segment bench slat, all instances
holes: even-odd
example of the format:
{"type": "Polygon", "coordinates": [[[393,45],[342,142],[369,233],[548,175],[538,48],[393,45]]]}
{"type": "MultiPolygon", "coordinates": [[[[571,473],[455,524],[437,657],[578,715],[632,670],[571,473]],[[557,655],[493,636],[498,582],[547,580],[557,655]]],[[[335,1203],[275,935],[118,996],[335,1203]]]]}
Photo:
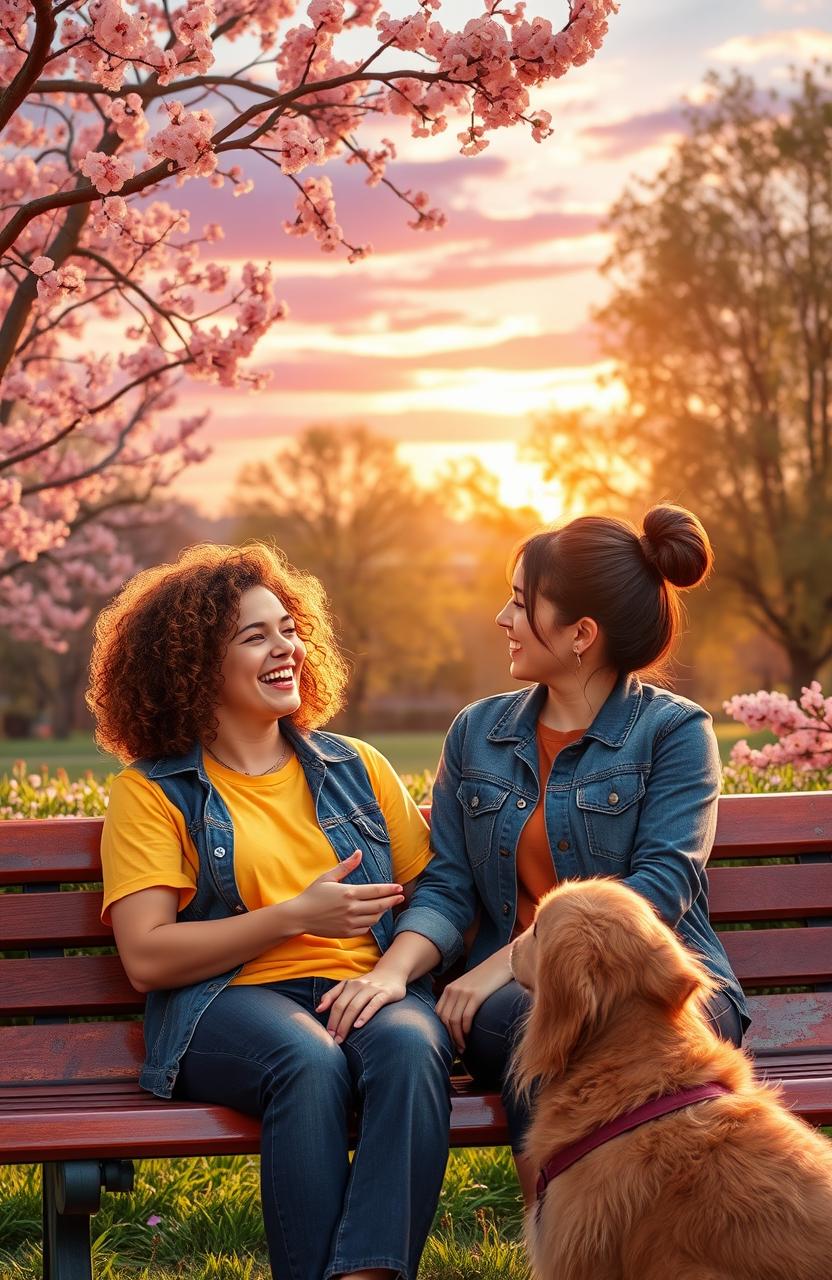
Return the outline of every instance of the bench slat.
{"type": "Polygon", "coordinates": [[[832,852],[832,792],[794,792],[796,793],[721,796],[718,803],[718,820],[712,859],[784,856],[832,852]]]}
{"type": "MultiPolygon", "coordinates": [[[[259,1153],[260,1121],[228,1108],[198,1103],[167,1102],[140,1091],[137,1086],[102,1098],[103,1107],[86,1094],[74,1102],[71,1091],[65,1096],[63,1109],[44,1111],[35,1097],[24,1105],[7,1110],[0,1100],[0,1163],[25,1163],[41,1161],[46,1150],[54,1160],[80,1158],[93,1152],[99,1158],[145,1158],[190,1155],[253,1154],[259,1153]]],[[[502,1145],[508,1141],[507,1127],[499,1095],[467,1092],[464,1087],[452,1099],[451,1138],[453,1146],[502,1145]]]]}
{"type": "MultiPolygon", "coordinates": [[[[99,1090],[104,1083],[135,1082],[144,1056],[144,1044],[141,1022],[116,1022],[55,1026],[13,1027],[3,1028],[3,1055],[0,1061],[0,1085],[14,1063],[13,1073],[6,1078],[12,1083],[27,1081],[16,1093],[51,1082],[90,1083],[99,1090]]],[[[796,1051],[816,1053],[824,1049],[832,1060],[832,992],[752,996],[749,1001],[752,1023],[745,1041],[746,1047],[759,1058],[796,1051]]]]}
{"type": "Polygon", "coordinates": [[[131,988],[117,955],[0,960],[0,1016],[16,1016],[58,1014],[86,1015],[143,1012],[145,997],[131,988]]]}
{"type": "MultiPolygon", "coordinates": [[[[832,915],[832,865],[828,864],[717,868],[709,872],[711,917],[714,922],[789,919],[832,915]]],[[[67,946],[105,945],[112,940],[112,930],[100,921],[101,891],[67,891],[32,895],[0,895],[0,949],[23,948],[57,942],[67,946]]]]}
{"type": "Polygon", "coordinates": [[[55,1025],[4,1027],[2,1034],[3,1053],[0,1057],[0,1086],[27,1081],[27,1086],[53,1083],[59,1090],[63,1082],[136,1082],[144,1054],[143,1023],[116,1021],[55,1025]]]}
{"type": "Polygon", "coordinates": [[[99,920],[103,894],[99,891],[66,891],[25,894],[0,894],[0,949],[24,949],[48,944],[69,947],[112,945],[112,930],[99,920]]]}
{"type": "Polygon", "coordinates": [[[0,821],[0,885],[31,883],[97,881],[101,876],[99,852],[103,818],[50,818],[7,821],[0,821]]]}
{"type": "Polygon", "coordinates": [[[780,865],[757,867],[719,867],[709,871],[710,914],[712,922],[790,919],[803,919],[807,917],[832,916],[832,862],[809,865],[780,865]]]}
{"type": "MultiPolygon", "coordinates": [[[[108,1093],[99,1105],[86,1093],[74,1101],[69,1090],[62,1109],[44,1111],[35,1099],[9,1110],[0,1101],[0,1163],[38,1163],[48,1151],[50,1159],[96,1158],[147,1158],[189,1155],[254,1154],[259,1150],[259,1122],[225,1107],[179,1102],[169,1103],[127,1087],[122,1093],[108,1093]]],[[[451,1141],[453,1146],[501,1145],[507,1141],[506,1123],[499,1095],[468,1092],[464,1085],[452,1096],[451,1141]]],[[[783,1078],[783,1102],[815,1125],[832,1123],[832,1099],[826,1078],[813,1076],[809,1062],[804,1075],[783,1078]]]]}
{"type": "Polygon", "coordinates": [[[805,985],[832,980],[832,927],[777,929],[723,931],[718,935],[725,948],[734,970],[744,987],[805,985]]]}
{"type": "Polygon", "coordinates": [[[748,1001],[752,1022],[743,1044],[758,1058],[768,1057],[772,1054],[800,1053],[826,1051],[832,1061],[832,992],[785,993],[763,996],[751,996],[748,1001]]]}
{"type": "MultiPolygon", "coordinates": [[[[832,852],[832,791],[720,797],[715,845],[712,855],[714,859],[798,855],[813,852],[832,852]]],[[[0,822],[0,884],[95,880],[101,875],[98,854],[103,818],[55,818],[47,821],[31,819],[0,822]]],[[[429,806],[422,806],[422,812],[429,816],[429,806]]]]}
{"type": "MultiPolygon", "coordinates": [[[[68,1010],[75,1014],[141,1012],[145,998],[131,988],[117,956],[82,956],[65,958],[22,960],[0,960],[0,1015],[12,1015],[58,1013],[68,1010]]],[[[832,927],[723,931],[719,934],[737,976],[746,987],[809,984],[832,980],[832,927]]]]}

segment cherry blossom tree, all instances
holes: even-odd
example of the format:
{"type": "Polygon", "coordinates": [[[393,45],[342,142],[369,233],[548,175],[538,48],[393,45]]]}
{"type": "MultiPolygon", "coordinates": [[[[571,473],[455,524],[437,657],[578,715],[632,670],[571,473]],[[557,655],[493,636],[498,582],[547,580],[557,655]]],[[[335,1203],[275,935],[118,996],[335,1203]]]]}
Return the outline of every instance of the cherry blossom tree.
{"type": "Polygon", "coordinates": [[[332,179],[321,170],[336,158],[364,169],[368,186],[386,185],[404,201],[414,230],[434,230],[446,220],[424,192],[399,188],[387,171],[396,147],[370,126],[394,114],[408,119],[417,138],[437,134],[456,116],[465,122],[457,137],[464,155],[482,152],[493,129],[521,125],[540,142],[551,132],[551,115],[532,106],[530,93],[590,59],[601,44],[616,0],[562,0],[562,26],[524,13],[524,1],[492,0],[460,30],[447,29],[437,17],[442,0],[422,0],[398,18],[380,10],[382,0],[313,0],[298,14],[293,0],[103,0],[0,0],[0,266],[0,620],[53,645],[74,619],[66,586],[75,574],[87,575],[100,545],[99,520],[169,483],[182,468],[202,456],[198,416],[174,420],[176,384],[185,375],[230,387],[257,388],[263,380],[245,364],[259,339],[285,315],[268,264],[247,262],[237,278],[211,255],[224,233],[217,223],[192,229],[189,214],[163,197],[171,188],[196,179],[244,195],[253,188],[253,166],[269,164],[294,188],[295,216],[282,224],[288,235],[314,237],[322,250],[360,260],[372,247],[347,235],[338,222],[332,179]],[[39,594],[20,571],[40,558],[52,562],[55,591],[39,594]]]}

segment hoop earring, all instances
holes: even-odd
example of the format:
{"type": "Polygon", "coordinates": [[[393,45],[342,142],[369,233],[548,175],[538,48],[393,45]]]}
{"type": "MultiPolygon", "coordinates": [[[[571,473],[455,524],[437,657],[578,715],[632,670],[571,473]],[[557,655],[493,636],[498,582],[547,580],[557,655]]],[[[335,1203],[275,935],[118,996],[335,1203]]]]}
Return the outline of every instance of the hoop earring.
{"type": "Polygon", "coordinates": [[[578,650],[574,648],[573,652],[575,656],[577,667],[580,669],[582,662],[581,656],[578,650]]]}

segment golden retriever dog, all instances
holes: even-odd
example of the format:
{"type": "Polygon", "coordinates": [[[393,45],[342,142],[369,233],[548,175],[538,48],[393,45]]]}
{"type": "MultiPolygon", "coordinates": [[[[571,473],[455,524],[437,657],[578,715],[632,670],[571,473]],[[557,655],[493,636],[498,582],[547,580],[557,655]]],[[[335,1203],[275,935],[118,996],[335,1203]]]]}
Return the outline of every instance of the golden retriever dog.
{"type": "Polygon", "coordinates": [[[776,1089],[756,1082],[746,1054],[715,1036],[702,1009],[715,987],[714,980],[639,895],[612,879],[565,882],[540,901],[534,931],[516,944],[512,962],[518,979],[533,993],[533,1003],[514,1061],[515,1087],[536,1094],[526,1152],[541,1170],[555,1154],[650,1101],[714,1081],[729,1091],[657,1117],[596,1147],[551,1179],[527,1219],[527,1246],[539,1280],[832,1280],[832,1144],[782,1107],[776,1089]]]}

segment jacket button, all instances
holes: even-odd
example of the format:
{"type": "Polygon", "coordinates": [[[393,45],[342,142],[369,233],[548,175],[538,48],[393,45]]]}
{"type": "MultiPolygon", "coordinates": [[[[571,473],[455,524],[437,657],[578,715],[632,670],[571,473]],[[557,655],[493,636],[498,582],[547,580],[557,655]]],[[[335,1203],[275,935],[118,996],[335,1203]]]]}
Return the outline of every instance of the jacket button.
{"type": "Polygon", "coordinates": [[[569,841],[565,839],[561,839],[558,843],[557,847],[560,851],[564,852],[568,850],[570,846],[569,841]]]}
{"type": "Polygon", "coordinates": [[[215,857],[220,858],[224,857],[226,853],[226,850],[224,846],[218,846],[214,848],[213,853],[215,857]]]}
{"type": "Polygon", "coordinates": [[[616,805],[619,801],[619,795],[614,791],[609,794],[608,799],[608,803],[612,805],[616,805]]]}
{"type": "Polygon", "coordinates": [[[476,795],[471,799],[470,804],[471,808],[477,808],[480,802],[479,797],[476,795]]]}
{"type": "Polygon", "coordinates": [[[521,797],[517,802],[517,809],[525,809],[527,806],[527,801],[521,797]]]}
{"type": "Polygon", "coordinates": [[[510,905],[508,902],[504,902],[502,906],[502,913],[505,917],[509,914],[510,910],[510,905]]]}
{"type": "Polygon", "coordinates": [[[499,851],[499,856],[506,858],[510,856],[510,850],[502,847],[499,851]]]}

